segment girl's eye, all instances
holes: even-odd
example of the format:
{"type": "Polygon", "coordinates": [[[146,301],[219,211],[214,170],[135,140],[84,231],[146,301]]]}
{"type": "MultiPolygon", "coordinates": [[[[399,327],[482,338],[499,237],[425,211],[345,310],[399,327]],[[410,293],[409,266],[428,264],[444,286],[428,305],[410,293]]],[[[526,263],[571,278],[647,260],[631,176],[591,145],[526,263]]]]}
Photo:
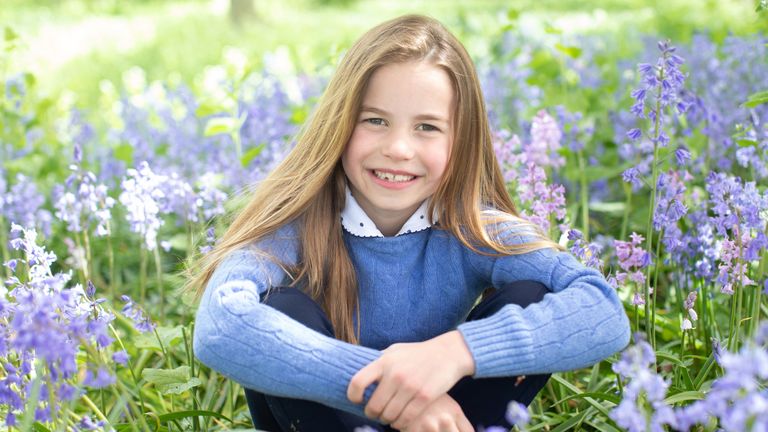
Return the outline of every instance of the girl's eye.
{"type": "Polygon", "coordinates": [[[386,124],[383,118],[369,118],[368,119],[364,119],[363,122],[366,122],[373,125],[384,125],[386,124]]]}
{"type": "Polygon", "coordinates": [[[432,125],[428,124],[420,124],[417,126],[417,130],[429,132],[436,131],[440,131],[440,129],[432,125]]]}

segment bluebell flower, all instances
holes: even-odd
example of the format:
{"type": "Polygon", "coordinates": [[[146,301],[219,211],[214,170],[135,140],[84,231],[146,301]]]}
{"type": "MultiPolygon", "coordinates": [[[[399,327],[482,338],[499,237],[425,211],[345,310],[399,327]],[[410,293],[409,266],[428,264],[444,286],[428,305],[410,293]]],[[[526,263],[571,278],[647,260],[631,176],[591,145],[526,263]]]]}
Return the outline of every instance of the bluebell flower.
{"type": "Polygon", "coordinates": [[[44,208],[46,200],[44,196],[39,192],[37,186],[33,180],[21,174],[17,174],[15,184],[11,185],[7,193],[4,193],[0,203],[0,210],[7,221],[23,226],[37,229],[47,236],[51,234],[51,225],[52,217],[49,211],[44,208]]]}
{"type": "Polygon", "coordinates": [[[95,299],[95,289],[91,283],[85,290],[79,285],[68,288],[69,274],[53,273],[50,266],[57,260],[55,255],[36,243],[37,237],[36,231],[13,224],[11,229],[17,236],[11,243],[11,247],[23,252],[23,258],[16,259],[24,264],[25,275],[14,276],[4,282],[9,289],[0,302],[0,360],[6,373],[4,379],[0,380],[0,404],[6,405],[7,416],[12,424],[27,402],[33,373],[44,376],[40,391],[40,404],[34,413],[36,420],[48,423],[53,421],[63,405],[68,404],[80,395],[76,386],[80,384],[81,368],[100,370],[92,381],[106,383],[110,374],[104,365],[91,364],[92,360],[83,362],[79,359],[86,346],[89,351],[107,348],[113,341],[108,335],[109,326],[114,317],[100,307],[104,299],[95,299]],[[42,370],[33,371],[33,366],[36,362],[42,370]]]}
{"type": "Polygon", "coordinates": [[[526,406],[516,401],[510,401],[507,406],[507,408],[505,416],[508,422],[521,428],[525,427],[529,423],[530,419],[530,414],[526,406]]]}
{"type": "Polygon", "coordinates": [[[675,157],[678,165],[682,166],[687,164],[690,159],[691,159],[691,154],[685,147],[681,146],[676,150],[675,151],[675,157]]]}
{"type": "Polygon", "coordinates": [[[112,358],[112,360],[118,364],[122,365],[126,365],[128,361],[129,357],[125,350],[121,350],[113,353],[112,358]]]}
{"type": "Polygon", "coordinates": [[[622,174],[622,180],[631,184],[635,190],[642,187],[642,181],[639,174],[637,167],[632,167],[625,170],[622,174]]]}
{"type": "Polygon", "coordinates": [[[621,427],[630,432],[663,431],[665,425],[675,426],[676,420],[672,408],[664,402],[669,384],[661,377],[657,375],[651,367],[655,362],[655,355],[651,346],[639,335],[635,335],[635,344],[623,351],[620,360],[612,366],[613,371],[629,381],[624,387],[623,397],[619,404],[609,413],[610,417],[621,427]]]}
{"type": "Polygon", "coordinates": [[[121,299],[125,304],[122,309],[122,313],[134,322],[134,327],[141,333],[153,331],[156,326],[145,314],[143,310],[133,302],[133,301],[128,295],[122,295],[121,299]]]}

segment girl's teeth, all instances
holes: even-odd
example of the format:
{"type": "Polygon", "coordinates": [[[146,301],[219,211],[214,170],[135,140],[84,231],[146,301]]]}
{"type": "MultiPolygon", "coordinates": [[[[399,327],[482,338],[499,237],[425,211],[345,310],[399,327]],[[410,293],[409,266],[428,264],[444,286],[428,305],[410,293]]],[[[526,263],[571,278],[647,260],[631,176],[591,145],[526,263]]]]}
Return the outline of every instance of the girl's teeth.
{"type": "Polygon", "coordinates": [[[414,176],[394,174],[386,172],[373,171],[378,178],[392,182],[404,182],[412,180],[414,176]]]}

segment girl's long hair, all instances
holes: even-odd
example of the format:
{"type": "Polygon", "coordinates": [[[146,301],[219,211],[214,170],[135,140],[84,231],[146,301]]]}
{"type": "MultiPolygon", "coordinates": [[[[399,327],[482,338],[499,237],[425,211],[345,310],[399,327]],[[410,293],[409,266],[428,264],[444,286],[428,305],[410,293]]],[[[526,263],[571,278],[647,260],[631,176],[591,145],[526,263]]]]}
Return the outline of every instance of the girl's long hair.
{"type": "Polygon", "coordinates": [[[298,135],[295,148],[254,190],[246,206],[241,210],[213,250],[190,266],[187,287],[200,296],[218,264],[230,253],[273,233],[282,226],[295,221],[299,228],[299,260],[295,267],[287,268],[291,275],[326,312],[333,326],[336,338],[355,344],[359,342],[359,328],[354,328],[352,315],[359,312],[356,274],[344,242],[339,214],[344,207],[346,178],[339,161],[354,129],[368,81],[376,69],[386,64],[415,61],[425,61],[446,71],[452,82],[455,98],[453,149],[445,173],[431,201],[430,215],[438,215],[440,229],[448,230],[467,247],[477,252],[486,247],[496,254],[512,254],[558,246],[535,227],[520,218],[508,194],[494,151],[481,89],[473,63],[461,43],[435,19],[416,15],[408,15],[385,22],[368,31],[347,52],[310,118],[298,135]],[[534,240],[520,244],[504,244],[485,228],[490,225],[509,220],[529,228],[534,240]],[[499,212],[483,212],[483,208],[493,208],[499,212]]]}

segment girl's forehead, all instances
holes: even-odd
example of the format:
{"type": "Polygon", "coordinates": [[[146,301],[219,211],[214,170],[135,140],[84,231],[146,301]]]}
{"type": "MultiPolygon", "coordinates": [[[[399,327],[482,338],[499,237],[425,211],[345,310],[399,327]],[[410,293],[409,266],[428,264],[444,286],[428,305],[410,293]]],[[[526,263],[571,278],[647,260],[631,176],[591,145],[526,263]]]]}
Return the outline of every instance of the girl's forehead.
{"type": "Polygon", "coordinates": [[[362,100],[361,110],[371,109],[387,113],[391,110],[419,115],[426,114],[432,114],[437,117],[451,118],[455,101],[455,94],[451,79],[448,74],[443,68],[427,62],[420,62],[392,63],[379,67],[371,76],[367,84],[362,100]]]}

